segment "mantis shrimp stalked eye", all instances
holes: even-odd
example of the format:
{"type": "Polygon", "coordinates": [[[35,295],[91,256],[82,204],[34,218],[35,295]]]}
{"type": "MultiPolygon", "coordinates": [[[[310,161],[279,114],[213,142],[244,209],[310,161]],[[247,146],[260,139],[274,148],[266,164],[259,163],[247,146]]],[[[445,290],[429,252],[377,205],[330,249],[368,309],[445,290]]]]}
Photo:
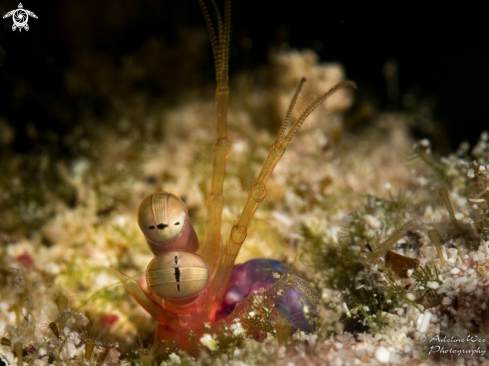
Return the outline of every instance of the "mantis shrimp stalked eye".
{"type": "Polygon", "coordinates": [[[199,339],[204,333],[220,332],[237,318],[245,319],[253,310],[257,303],[267,307],[270,321],[289,322],[292,327],[307,331],[311,329],[311,324],[304,314],[302,307],[307,306],[309,314],[316,315],[320,297],[317,292],[307,281],[285,270],[278,261],[257,258],[242,265],[234,266],[238,253],[246,238],[249,224],[259,206],[267,195],[266,184],[275,167],[285,152],[286,147],[305,120],[316,108],[335,92],[344,87],[355,88],[355,84],[349,81],[341,82],[309,103],[292,126],[288,128],[294,107],[305,80],[300,80],[276,139],[256,180],[249,190],[248,198],[238,221],[224,240],[221,231],[222,211],[224,203],[223,184],[230,144],[227,138],[228,74],[231,6],[229,0],[224,0],[224,16],[219,10],[215,1],[211,2],[214,9],[216,22],[212,21],[204,1],[199,0],[209,31],[216,67],[216,140],[213,147],[212,176],[207,204],[207,218],[204,236],[200,245],[183,202],[171,193],[157,192],[145,198],[139,207],[138,222],[151,250],[156,255],[146,270],[147,291],[133,279],[116,270],[114,272],[125,287],[138,302],[158,323],[155,341],[175,341],[180,348],[192,354],[198,353],[198,346],[188,338],[199,339]]]}
{"type": "Polygon", "coordinates": [[[190,222],[185,204],[177,197],[171,193],[161,192],[155,192],[144,199],[140,205],[138,213],[138,222],[139,226],[146,238],[149,247],[155,255],[171,250],[182,250],[192,252],[196,252],[199,246],[197,236],[193,227],[190,222]]]}
{"type": "Polygon", "coordinates": [[[146,271],[146,280],[149,288],[155,295],[168,301],[177,302],[187,301],[195,298],[198,294],[204,290],[208,282],[209,275],[209,271],[205,262],[200,256],[192,253],[181,251],[170,251],[156,256],[150,263],[146,271]]]}

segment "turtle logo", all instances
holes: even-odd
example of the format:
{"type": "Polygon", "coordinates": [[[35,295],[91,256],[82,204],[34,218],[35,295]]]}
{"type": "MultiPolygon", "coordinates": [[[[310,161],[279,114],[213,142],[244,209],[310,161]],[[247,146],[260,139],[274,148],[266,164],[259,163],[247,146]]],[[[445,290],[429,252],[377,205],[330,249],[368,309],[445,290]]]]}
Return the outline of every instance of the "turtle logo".
{"type": "Polygon", "coordinates": [[[3,19],[12,16],[14,25],[13,23],[12,30],[15,31],[18,27],[19,33],[23,27],[27,32],[29,29],[29,27],[27,23],[28,21],[29,16],[33,17],[37,19],[39,17],[32,12],[28,10],[23,9],[23,5],[20,2],[17,9],[10,11],[3,16],[3,19]]]}

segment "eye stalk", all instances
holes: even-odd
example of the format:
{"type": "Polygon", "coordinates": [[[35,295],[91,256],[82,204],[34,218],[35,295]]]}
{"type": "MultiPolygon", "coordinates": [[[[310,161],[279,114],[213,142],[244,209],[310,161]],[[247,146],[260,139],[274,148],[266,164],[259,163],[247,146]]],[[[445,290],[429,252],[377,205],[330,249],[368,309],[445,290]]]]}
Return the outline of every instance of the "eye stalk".
{"type": "Polygon", "coordinates": [[[153,294],[170,302],[185,303],[193,301],[207,286],[209,275],[209,270],[206,263],[203,258],[196,254],[182,251],[169,251],[155,257],[149,264],[146,271],[146,279],[148,287],[153,294]]]}
{"type": "Polygon", "coordinates": [[[163,192],[155,192],[144,199],[140,205],[138,212],[138,223],[141,230],[145,236],[149,247],[154,254],[157,255],[170,250],[181,250],[191,252],[196,252],[199,246],[197,236],[190,221],[185,204],[177,197],[171,193],[163,192]]]}

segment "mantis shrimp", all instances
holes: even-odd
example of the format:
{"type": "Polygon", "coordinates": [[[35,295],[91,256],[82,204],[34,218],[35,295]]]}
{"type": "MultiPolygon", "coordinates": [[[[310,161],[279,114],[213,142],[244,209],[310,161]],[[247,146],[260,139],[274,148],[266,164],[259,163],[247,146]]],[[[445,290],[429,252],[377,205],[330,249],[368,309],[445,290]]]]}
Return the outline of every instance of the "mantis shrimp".
{"type": "Polygon", "coordinates": [[[155,336],[156,341],[175,341],[182,350],[192,353],[197,351],[196,345],[188,339],[191,333],[198,340],[204,333],[217,332],[237,318],[245,317],[252,309],[253,302],[260,298],[257,294],[263,289],[273,304],[273,316],[277,319],[284,316],[295,328],[308,329],[308,324],[302,320],[297,321],[297,315],[301,310],[297,297],[301,297],[312,313],[319,303],[319,296],[313,287],[305,280],[284,270],[278,261],[259,259],[235,266],[235,261],[247,235],[247,229],[254,214],[267,195],[266,184],[273,170],[283,155],[288,144],[310,113],[334,93],[344,87],[357,88],[352,81],[341,82],[311,102],[287,132],[288,123],[305,79],[300,80],[276,139],[256,180],[250,189],[247,200],[238,221],[232,228],[226,241],[221,238],[221,219],[224,201],[223,184],[230,143],[227,137],[228,78],[231,13],[230,0],[225,0],[223,17],[214,0],[210,1],[215,10],[216,24],[213,24],[204,0],[199,0],[208,28],[215,62],[217,86],[216,93],[216,138],[213,148],[212,173],[209,198],[207,202],[207,218],[204,237],[200,244],[184,203],[178,197],[166,192],[156,192],[145,198],[139,208],[138,223],[155,258],[147,265],[146,276],[147,290],[135,280],[114,269],[115,273],[124,286],[143,308],[159,323],[155,336]]]}

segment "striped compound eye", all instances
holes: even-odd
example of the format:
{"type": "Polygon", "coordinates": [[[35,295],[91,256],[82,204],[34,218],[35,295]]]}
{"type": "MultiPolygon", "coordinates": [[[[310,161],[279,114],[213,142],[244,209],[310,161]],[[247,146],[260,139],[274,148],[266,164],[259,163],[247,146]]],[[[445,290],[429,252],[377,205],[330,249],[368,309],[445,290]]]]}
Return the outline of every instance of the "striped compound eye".
{"type": "Polygon", "coordinates": [[[180,236],[183,231],[184,226],[188,218],[186,207],[184,203],[179,198],[172,194],[164,192],[155,192],[144,199],[140,205],[138,213],[138,223],[144,235],[153,241],[163,244],[171,242],[180,236]]]}
{"type": "Polygon", "coordinates": [[[161,192],[155,192],[144,199],[140,205],[138,212],[138,223],[141,230],[145,236],[149,246],[155,255],[161,254],[162,252],[172,250],[181,250],[195,252],[198,248],[198,240],[194,229],[190,222],[185,204],[177,197],[171,193],[161,192]]]}
{"type": "Polygon", "coordinates": [[[171,251],[156,256],[149,264],[146,271],[146,279],[148,286],[155,295],[168,301],[173,302],[184,302],[191,301],[205,289],[207,285],[209,276],[209,271],[205,261],[198,255],[192,253],[180,251],[171,251]]]}

